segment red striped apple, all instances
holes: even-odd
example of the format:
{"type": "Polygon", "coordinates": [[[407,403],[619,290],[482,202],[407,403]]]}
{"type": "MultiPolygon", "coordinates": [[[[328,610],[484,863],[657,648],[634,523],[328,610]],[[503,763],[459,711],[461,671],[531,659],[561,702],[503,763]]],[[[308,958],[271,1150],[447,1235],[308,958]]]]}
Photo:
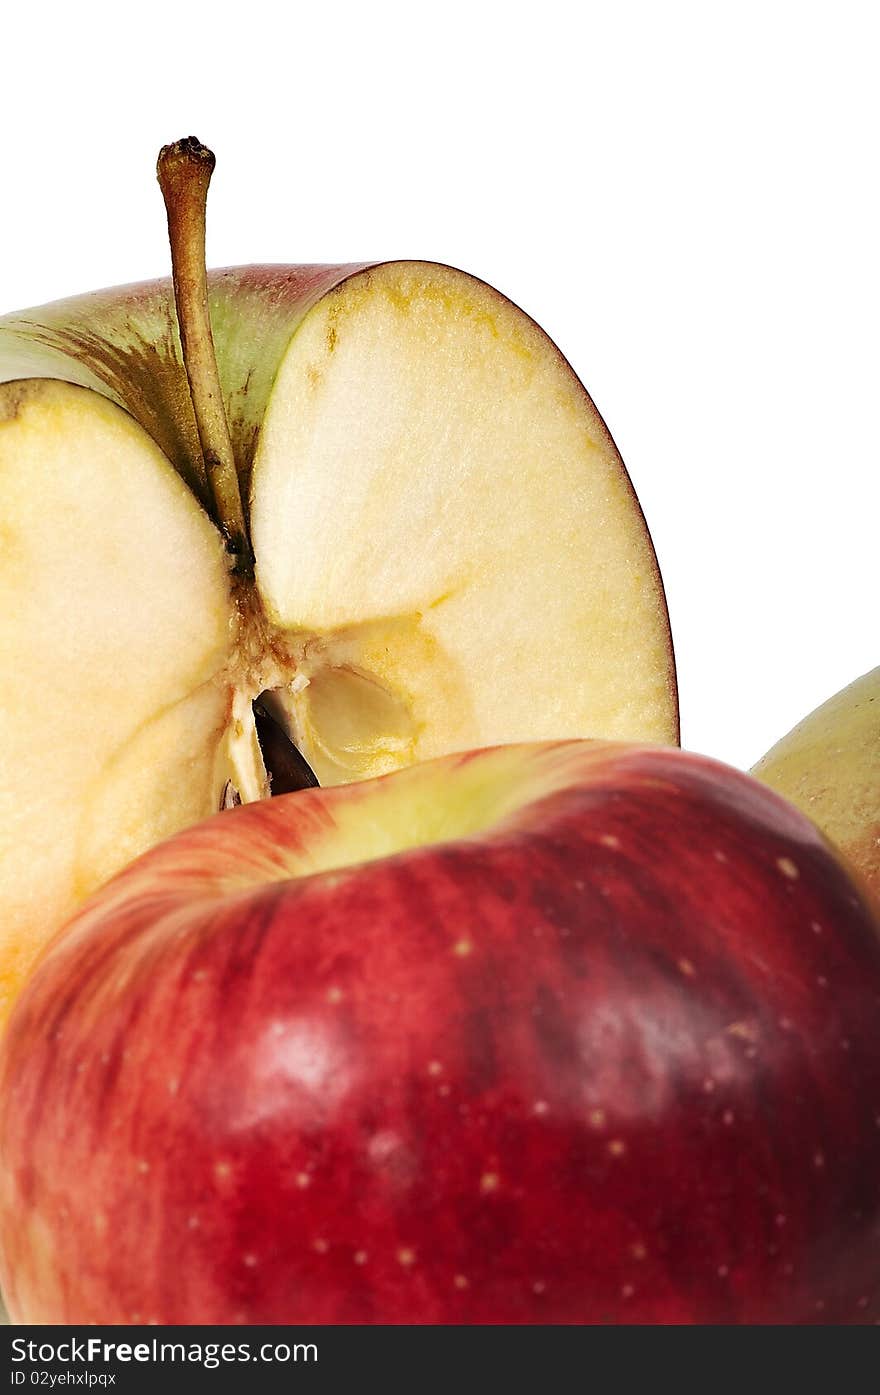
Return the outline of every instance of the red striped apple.
{"type": "Polygon", "coordinates": [[[0,1227],[5,1292],[15,1321],[63,1323],[860,1323],[880,1320],[880,924],[836,856],[804,816],[750,777],[678,751],[576,742],[504,748],[439,760],[361,784],[308,791],[221,813],[147,853],[95,895],[46,954],[12,1014],[0,1066],[0,1227]]]}
{"type": "Polygon", "coordinates": [[[654,551],[624,465],[593,403],[557,349],[531,320],[495,290],[458,271],[419,262],[340,266],[255,266],[204,274],[204,211],[213,156],[187,140],[163,152],[160,172],[168,203],[177,303],[169,280],[88,295],[0,320],[0,772],[0,1019],[45,939],[96,886],[147,847],[237,798],[251,802],[283,787],[278,762],[269,760],[252,705],[259,702],[323,786],[356,780],[471,746],[542,738],[593,736],[675,743],[677,706],[668,619],[654,551]]]}

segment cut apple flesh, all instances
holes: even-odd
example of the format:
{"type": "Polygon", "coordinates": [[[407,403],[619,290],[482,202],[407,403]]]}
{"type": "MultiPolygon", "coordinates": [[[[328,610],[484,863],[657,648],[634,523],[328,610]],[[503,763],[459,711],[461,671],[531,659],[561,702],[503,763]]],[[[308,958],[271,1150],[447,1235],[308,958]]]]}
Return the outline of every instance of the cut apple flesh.
{"type": "Polygon", "coordinates": [[[515,741],[586,735],[674,742],[677,728],[668,629],[654,554],[630,483],[607,430],[574,374],[539,328],[499,294],[459,272],[421,264],[391,264],[351,277],[307,314],[281,365],[262,428],[252,478],[251,519],[257,582],[270,623],[285,635],[298,680],[284,697],[290,732],[323,784],[362,778],[458,749],[515,741]]]}
{"type": "Polygon", "coordinates": [[[228,667],[231,610],[226,562],[218,534],[153,442],[123,411],[91,391],[63,383],[36,381],[0,386],[0,675],[0,880],[3,914],[0,924],[0,1011],[13,993],[38,947],[86,894],[148,845],[215,809],[216,757],[229,712],[228,667]]]}
{"type": "MultiPolygon", "coordinates": [[[[587,736],[669,743],[677,739],[677,708],[667,614],[650,538],[622,462],[588,395],[545,334],[499,294],[459,272],[420,263],[395,263],[342,276],[318,299],[294,299],[290,329],[247,471],[255,577],[232,577],[220,534],[142,424],[92,388],[41,378],[0,386],[0,770],[0,897],[0,990],[7,1005],[35,954],[84,896],[149,845],[233,801],[263,798],[272,791],[254,723],[254,700],[273,734],[280,723],[324,785],[362,779],[425,759],[483,745],[587,736]]],[[[89,302],[20,316],[0,336],[6,372],[51,352],[54,375],[77,344],[87,360],[70,371],[86,377],[113,347],[115,398],[125,375],[125,332],[131,307],[167,326],[170,287],[105,293],[91,340],[86,332],[89,302]],[[78,327],[65,341],[64,314],[78,327]]],[[[231,299],[264,275],[260,268],[224,275],[231,299]]],[[[236,364],[260,354],[258,327],[244,316],[252,341],[236,349],[236,364]]],[[[129,349],[143,377],[147,349],[142,326],[129,349]]],[[[293,269],[294,287],[316,280],[293,269]]],[[[176,386],[166,410],[180,408],[176,386]]]]}

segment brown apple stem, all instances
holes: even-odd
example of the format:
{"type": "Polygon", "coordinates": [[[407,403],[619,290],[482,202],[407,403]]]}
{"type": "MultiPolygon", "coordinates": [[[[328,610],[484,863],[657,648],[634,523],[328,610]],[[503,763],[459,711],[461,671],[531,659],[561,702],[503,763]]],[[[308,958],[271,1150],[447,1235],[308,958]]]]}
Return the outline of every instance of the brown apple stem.
{"type": "Polygon", "coordinates": [[[206,208],[208,188],[215,164],[215,155],[192,136],[163,147],[158,157],[157,174],[167,213],[176,309],[186,373],[217,523],[225,537],[237,571],[250,571],[253,562],[228,422],[224,406],[209,312],[205,250],[206,208]]]}

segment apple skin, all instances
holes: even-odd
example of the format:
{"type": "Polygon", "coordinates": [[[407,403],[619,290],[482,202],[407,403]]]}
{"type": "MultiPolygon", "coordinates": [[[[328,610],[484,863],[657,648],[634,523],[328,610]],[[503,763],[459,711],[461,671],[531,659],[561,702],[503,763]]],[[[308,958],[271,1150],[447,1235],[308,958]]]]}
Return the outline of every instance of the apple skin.
{"type": "Polygon", "coordinates": [[[361,785],[309,791],[222,813],[148,853],[105,886],[59,936],[17,1004],[0,1063],[0,1222],[4,1285],[13,1321],[69,1323],[864,1323],[880,1319],[880,924],[824,838],[801,814],[748,776],[680,751],[576,741],[451,757],[361,785]],[[296,877],[290,869],[334,830],[343,811],[367,830],[379,800],[397,788],[443,802],[466,765],[519,762],[510,813],[485,832],[360,863],[296,877]]]}
{"type": "Polygon", "coordinates": [[[752,769],[753,774],[805,812],[846,857],[880,903],[880,667],[875,668],[834,695],[789,731],[752,769]]]}
{"type": "MultiPolygon", "coordinates": [[[[204,506],[209,496],[181,350],[171,277],[92,292],[0,317],[0,381],[38,377],[57,378],[94,389],[126,409],[153,438],[204,506]]],[[[279,364],[292,337],[305,315],[321,298],[352,275],[368,269],[369,262],[340,265],[255,265],[212,270],[207,274],[211,320],[226,412],[245,499],[257,437],[279,364]]]]}

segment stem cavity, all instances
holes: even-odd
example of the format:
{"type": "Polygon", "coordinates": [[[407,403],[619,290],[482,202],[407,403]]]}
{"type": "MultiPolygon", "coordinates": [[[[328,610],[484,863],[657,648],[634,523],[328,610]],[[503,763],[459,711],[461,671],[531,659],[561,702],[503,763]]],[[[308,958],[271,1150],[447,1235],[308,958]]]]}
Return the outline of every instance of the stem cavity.
{"type": "Polygon", "coordinates": [[[253,562],[229,427],[224,407],[209,312],[205,250],[206,205],[208,188],[215,164],[215,155],[192,136],[163,147],[158,157],[157,174],[166,209],[172,260],[174,295],[185,368],[217,524],[224,535],[236,572],[251,573],[253,562]]]}

